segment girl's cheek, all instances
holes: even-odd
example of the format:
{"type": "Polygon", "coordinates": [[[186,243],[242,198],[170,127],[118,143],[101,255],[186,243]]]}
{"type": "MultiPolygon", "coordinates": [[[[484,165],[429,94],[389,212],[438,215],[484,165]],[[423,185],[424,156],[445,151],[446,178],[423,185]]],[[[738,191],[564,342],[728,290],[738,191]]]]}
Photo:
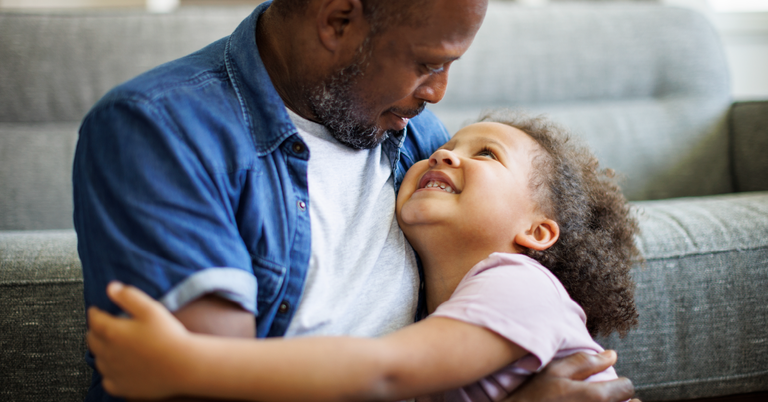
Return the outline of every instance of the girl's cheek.
{"type": "Polygon", "coordinates": [[[401,186],[399,194],[405,191],[411,193],[417,189],[419,180],[428,169],[428,160],[422,160],[413,165],[406,173],[401,186]]]}

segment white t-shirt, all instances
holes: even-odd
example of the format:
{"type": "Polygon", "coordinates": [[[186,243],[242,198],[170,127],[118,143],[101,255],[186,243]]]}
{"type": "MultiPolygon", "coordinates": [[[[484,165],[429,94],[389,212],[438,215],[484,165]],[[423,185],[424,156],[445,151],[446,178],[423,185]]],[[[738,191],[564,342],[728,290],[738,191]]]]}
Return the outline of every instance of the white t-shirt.
{"type": "Polygon", "coordinates": [[[289,115],[310,151],[308,166],[309,206],[311,229],[311,257],[303,294],[297,310],[285,336],[328,335],[377,336],[392,332],[413,322],[418,299],[419,278],[415,254],[399,227],[395,217],[395,199],[392,170],[388,158],[379,146],[370,150],[354,150],[338,142],[324,126],[307,120],[288,110],[289,115]]]}

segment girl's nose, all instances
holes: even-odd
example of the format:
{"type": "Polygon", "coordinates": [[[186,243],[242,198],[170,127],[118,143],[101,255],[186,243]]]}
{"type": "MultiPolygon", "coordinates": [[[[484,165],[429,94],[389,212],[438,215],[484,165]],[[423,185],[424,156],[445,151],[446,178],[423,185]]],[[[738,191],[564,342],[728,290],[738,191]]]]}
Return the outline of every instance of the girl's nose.
{"type": "Polygon", "coordinates": [[[454,168],[458,168],[460,164],[460,159],[451,151],[444,149],[439,149],[433,153],[429,159],[429,166],[434,167],[441,163],[454,168]]]}

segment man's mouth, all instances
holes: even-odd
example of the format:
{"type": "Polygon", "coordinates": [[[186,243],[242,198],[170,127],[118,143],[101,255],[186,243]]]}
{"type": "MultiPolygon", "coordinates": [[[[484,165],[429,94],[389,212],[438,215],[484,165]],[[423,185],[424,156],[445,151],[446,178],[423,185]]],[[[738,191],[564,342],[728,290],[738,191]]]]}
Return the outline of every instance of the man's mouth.
{"type": "Polygon", "coordinates": [[[430,189],[440,191],[444,191],[451,194],[456,194],[460,193],[450,178],[445,173],[438,171],[428,171],[421,179],[417,190],[426,189],[430,189]]]}
{"type": "Polygon", "coordinates": [[[400,129],[404,128],[407,124],[409,120],[419,115],[424,109],[426,105],[426,102],[424,102],[417,107],[413,109],[395,108],[390,109],[387,111],[400,120],[398,126],[403,126],[400,129]]]}
{"type": "Polygon", "coordinates": [[[399,113],[392,111],[391,112],[392,114],[404,120],[409,120],[418,115],[419,114],[407,114],[399,113]]]}

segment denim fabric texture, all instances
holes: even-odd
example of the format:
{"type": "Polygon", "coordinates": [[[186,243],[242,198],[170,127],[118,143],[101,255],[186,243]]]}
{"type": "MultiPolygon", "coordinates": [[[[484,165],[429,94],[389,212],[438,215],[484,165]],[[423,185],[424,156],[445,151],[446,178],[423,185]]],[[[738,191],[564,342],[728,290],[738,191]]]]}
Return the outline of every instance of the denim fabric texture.
{"type": "MultiPolygon", "coordinates": [[[[121,311],[109,301],[104,291],[108,282],[116,279],[137,286],[173,310],[205,294],[213,293],[237,303],[257,316],[257,337],[283,336],[301,296],[310,255],[310,230],[307,162],[310,156],[297,132],[258,55],[254,34],[258,17],[270,4],[265,2],[230,35],[187,57],[167,63],[113,89],[94,106],[81,125],[73,169],[74,221],[78,237],[78,251],[83,267],[86,307],[94,305],[113,313],[121,311]]],[[[407,169],[416,161],[423,159],[449,138],[447,131],[431,112],[412,119],[405,131],[388,137],[382,145],[392,164],[396,191],[407,169]]],[[[88,400],[102,400],[100,377],[96,372],[88,400]]],[[[86,359],[93,368],[93,358],[89,354],[86,359]]]]}

